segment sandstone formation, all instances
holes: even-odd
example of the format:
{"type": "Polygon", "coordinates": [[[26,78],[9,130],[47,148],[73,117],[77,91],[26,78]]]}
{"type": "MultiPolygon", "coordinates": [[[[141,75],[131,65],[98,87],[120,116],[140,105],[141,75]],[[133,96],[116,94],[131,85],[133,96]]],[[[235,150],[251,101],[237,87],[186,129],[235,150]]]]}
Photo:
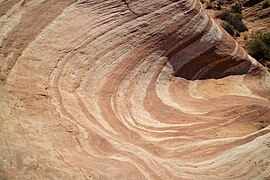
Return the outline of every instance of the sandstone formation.
{"type": "Polygon", "coordinates": [[[245,52],[242,47],[210,18],[198,0],[9,0],[0,0],[0,73],[1,77],[0,94],[0,179],[230,179],[266,179],[270,176],[270,74],[245,52]]]}
{"type": "MultiPolygon", "coordinates": [[[[266,8],[262,8],[265,1],[263,1],[251,7],[245,7],[243,10],[243,16],[246,21],[248,28],[252,31],[261,31],[266,32],[264,31],[269,31],[270,27],[270,7],[266,8]]],[[[270,1],[269,2],[270,4],[270,1]]]]}

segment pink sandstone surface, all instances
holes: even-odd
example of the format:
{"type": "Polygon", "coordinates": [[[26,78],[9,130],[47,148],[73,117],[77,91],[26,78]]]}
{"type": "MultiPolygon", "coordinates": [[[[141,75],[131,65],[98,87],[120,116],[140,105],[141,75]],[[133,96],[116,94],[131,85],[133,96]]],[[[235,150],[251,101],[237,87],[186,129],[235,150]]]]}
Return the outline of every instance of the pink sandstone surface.
{"type": "Polygon", "coordinates": [[[0,163],[0,179],[169,179],[270,179],[270,75],[257,61],[248,55],[242,47],[210,18],[198,0],[77,0],[0,0],[0,163]]]}

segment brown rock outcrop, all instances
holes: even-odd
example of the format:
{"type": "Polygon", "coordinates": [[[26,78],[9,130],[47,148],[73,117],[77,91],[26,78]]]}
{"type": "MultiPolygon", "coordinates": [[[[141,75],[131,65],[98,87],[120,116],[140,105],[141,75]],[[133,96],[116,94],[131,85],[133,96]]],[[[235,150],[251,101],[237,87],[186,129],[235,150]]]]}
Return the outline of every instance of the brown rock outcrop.
{"type": "Polygon", "coordinates": [[[210,18],[197,0],[82,0],[78,1],[66,0],[62,1],[50,0],[25,0],[20,1],[0,0],[1,17],[0,38],[0,64],[1,68],[0,103],[0,179],[192,179],[266,179],[270,177],[270,100],[270,77],[268,72],[253,59],[223,30],[210,18]]]}

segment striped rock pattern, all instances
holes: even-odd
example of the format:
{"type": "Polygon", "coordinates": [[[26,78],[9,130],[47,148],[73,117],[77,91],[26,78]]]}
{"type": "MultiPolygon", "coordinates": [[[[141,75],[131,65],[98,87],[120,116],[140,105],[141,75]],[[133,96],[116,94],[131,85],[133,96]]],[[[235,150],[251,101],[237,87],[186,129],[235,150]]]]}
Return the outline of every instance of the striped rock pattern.
{"type": "Polygon", "coordinates": [[[0,179],[229,179],[266,179],[270,177],[270,75],[253,59],[223,30],[209,17],[198,0],[62,0],[0,0],[0,64],[1,70],[0,99],[0,179]]]}

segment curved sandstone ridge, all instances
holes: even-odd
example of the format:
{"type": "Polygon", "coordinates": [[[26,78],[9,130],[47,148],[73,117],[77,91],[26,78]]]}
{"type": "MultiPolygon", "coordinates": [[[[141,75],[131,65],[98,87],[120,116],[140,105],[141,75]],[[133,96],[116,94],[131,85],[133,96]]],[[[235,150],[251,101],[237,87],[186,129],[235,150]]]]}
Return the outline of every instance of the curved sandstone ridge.
{"type": "Polygon", "coordinates": [[[0,0],[1,17],[0,36],[0,61],[1,65],[0,112],[1,127],[0,136],[0,179],[189,179],[266,179],[270,177],[270,93],[270,75],[209,17],[198,0],[82,0],[78,1],[66,0],[0,0]]]}

